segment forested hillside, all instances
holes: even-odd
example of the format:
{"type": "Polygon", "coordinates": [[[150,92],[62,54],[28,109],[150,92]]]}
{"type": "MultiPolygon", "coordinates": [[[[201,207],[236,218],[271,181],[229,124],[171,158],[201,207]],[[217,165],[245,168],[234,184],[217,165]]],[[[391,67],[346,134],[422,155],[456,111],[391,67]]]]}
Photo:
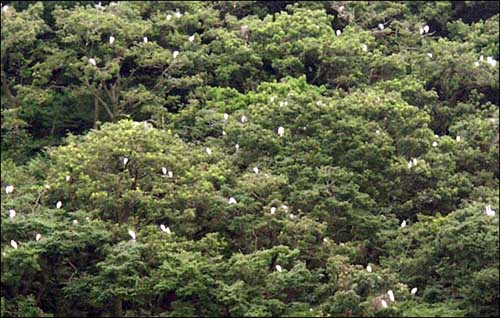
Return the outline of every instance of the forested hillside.
{"type": "Polygon", "coordinates": [[[379,316],[398,317],[433,316],[499,316],[499,1],[319,1],[93,2],[85,1],[47,2],[7,1],[1,4],[1,317],[238,316],[379,316]]]}

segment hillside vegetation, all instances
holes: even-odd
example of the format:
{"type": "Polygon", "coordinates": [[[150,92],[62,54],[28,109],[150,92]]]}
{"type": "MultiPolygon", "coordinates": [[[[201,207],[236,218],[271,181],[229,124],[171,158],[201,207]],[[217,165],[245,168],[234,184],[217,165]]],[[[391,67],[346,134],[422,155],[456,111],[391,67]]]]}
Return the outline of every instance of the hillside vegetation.
{"type": "Polygon", "coordinates": [[[1,9],[1,317],[238,316],[374,316],[401,317],[432,316],[499,317],[499,5],[497,1],[278,1],[128,2],[48,1],[44,2],[6,1],[1,9]]]}

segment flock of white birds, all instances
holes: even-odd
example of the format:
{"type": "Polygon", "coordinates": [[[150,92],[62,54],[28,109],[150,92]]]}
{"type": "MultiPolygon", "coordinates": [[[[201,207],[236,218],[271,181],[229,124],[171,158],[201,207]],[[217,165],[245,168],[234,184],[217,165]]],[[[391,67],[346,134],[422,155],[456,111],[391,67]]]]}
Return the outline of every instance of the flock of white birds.
{"type": "MultiPolygon", "coordinates": [[[[173,179],[173,172],[162,166],[161,170],[163,175],[173,179]]],[[[429,33],[431,28],[427,25],[421,26],[418,32],[422,35],[429,33]]],[[[487,216],[491,217],[495,216],[495,212],[491,207],[491,205],[487,205],[485,211],[487,216]]],[[[418,162],[417,158],[412,158],[408,163],[408,169],[417,166],[418,162]]],[[[498,62],[491,57],[487,57],[485,62],[495,67],[498,62]]],[[[162,224],[159,226],[161,231],[168,234],[172,233],[169,227],[162,224]]],[[[129,228],[128,233],[134,243],[137,238],[135,231],[129,228]]],[[[5,189],[6,194],[12,194],[15,189],[13,185],[7,185],[5,189]]],[[[10,220],[16,218],[16,212],[13,208],[8,211],[10,220]]],[[[390,289],[387,293],[389,297],[390,302],[395,302],[394,292],[390,289]]],[[[282,138],[285,134],[285,128],[281,126],[277,130],[278,135],[282,138]]],[[[89,58],[88,61],[92,66],[97,66],[96,58],[89,58]]],[[[109,44],[113,45],[117,39],[112,34],[109,38],[109,44]]],[[[228,204],[237,204],[237,200],[232,196],[228,200],[228,204]]],[[[18,244],[15,240],[11,240],[10,244],[14,249],[18,249],[18,244]]],[[[248,123],[248,118],[243,114],[240,119],[241,123],[248,123]]],[[[475,62],[475,66],[479,66],[484,60],[484,56],[481,55],[478,62],[475,62]]],[[[279,101],[279,107],[288,106],[288,101],[279,101]]],[[[270,214],[273,215],[277,212],[277,207],[270,207],[270,214]]],[[[416,286],[409,291],[413,295],[417,294],[418,288],[416,286]]],[[[373,269],[369,263],[366,267],[367,273],[372,273],[373,269]]],[[[388,302],[382,298],[381,304],[384,308],[388,307],[388,302]]],[[[95,7],[100,10],[105,10],[100,1],[95,7]]],[[[59,210],[63,205],[61,201],[57,201],[55,206],[59,210]]],[[[172,56],[174,59],[178,57],[180,51],[173,51],[172,56]]],[[[208,155],[212,155],[212,149],[206,146],[205,150],[208,155]]],[[[126,156],[122,158],[123,166],[127,164],[129,160],[126,156]]],[[[275,265],[276,270],[281,273],[283,269],[281,265],[275,265]]],[[[39,241],[43,236],[38,232],[34,240],[39,241]]],[[[368,52],[368,46],[362,43],[362,51],[368,52]]],[[[195,41],[195,35],[192,35],[187,38],[189,42],[195,41]]],[[[224,122],[229,119],[229,114],[223,113],[224,122]]],[[[183,14],[177,11],[174,15],[179,19],[183,14]]],[[[340,29],[335,31],[336,36],[341,36],[342,32],[340,29]]],[[[8,12],[8,5],[2,7],[2,12],[8,12]]],[[[385,26],[382,23],[378,25],[379,30],[384,30],[385,26]]],[[[403,220],[401,224],[401,228],[406,227],[407,221],[403,220]]],[[[258,175],[260,171],[258,167],[254,167],[253,170],[258,175]]],[[[280,205],[283,210],[288,211],[287,205],[280,205]]],[[[145,35],[143,42],[148,44],[149,40],[145,35]]],[[[432,143],[433,148],[438,146],[437,140],[432,143]]],[[[291,213],[289,215],[290,219],[295,219],[295,215],[291,213]]],[[[112,2],[108,5],[113,6],[117,5],[117,2],[112,2]]],[[[456,136],[456,139],[459,143],[461,140],[460,136],[456,136]]],[[[323,242],[327,243],[329,238],[324,238],[323,242]]],[[[167,20],[171,19],[172,15],[167,15],[167,20]]],[[[70,180],[71,176],[66,176],[66,181],[70,180]]],[[[73,224],[78,224],[78,220],[73,220],[73,224]]],[[[426,53],[431,58],[433,57],[432,53],[426,53]]],[[[235,145],[236,150],[240,149],[238,144],[235,145]]],[[[274,95],[270,100],[274,103],[274,95]]],[[[222,135],[226,135],[225,130],[222,135]]]]}

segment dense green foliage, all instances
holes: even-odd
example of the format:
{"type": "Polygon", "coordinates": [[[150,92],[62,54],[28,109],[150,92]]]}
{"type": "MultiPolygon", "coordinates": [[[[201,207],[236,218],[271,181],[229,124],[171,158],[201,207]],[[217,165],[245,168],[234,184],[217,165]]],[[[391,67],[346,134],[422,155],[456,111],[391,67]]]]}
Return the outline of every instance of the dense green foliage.
{"type": "Polygon", "coordinates": [[[499,211],[499,2],[280,1],[140,2],[34,2],[12,1],[3,4],[1,16],[1,114],[2,118],[1,221],[1,315],[8,317],[71,316],[406,316],[499,316],[499,220],[490,210],[499,211]]]}

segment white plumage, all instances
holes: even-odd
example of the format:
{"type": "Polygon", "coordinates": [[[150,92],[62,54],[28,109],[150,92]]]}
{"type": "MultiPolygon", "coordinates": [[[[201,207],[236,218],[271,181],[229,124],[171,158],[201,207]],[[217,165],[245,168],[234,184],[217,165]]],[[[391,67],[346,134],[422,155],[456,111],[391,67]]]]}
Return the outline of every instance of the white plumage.
{"type": "Polygon", "coordinates": [[[372,268],[371,265],[368,264],[366,268],[367,272],[371,273],[372,272],[372,268]]]}
{"type": "Polygon", "coordinates": [[[284,127],[281,127],[281,125],[278,129],[278,135],[281,137],[284,135],[285,131],[284,127]]]}
{"type": "Polygon", "coordinates": [[[276,210],[276,207],[271,207],[270,212],[271,214],[275,214],[276,210]]]}
{"type": "Polygon", "coordinates": [[[275,267],[278,272],[282,272],[282,267],[280,265],[276,265],[275,267]]]}
{"type": "Polygon", "coordinates": [[[96,60],[94,58],[90,58],[89,60],[90,61],[88,62],[94,66],[96,66],[96,60]]]}
{"type": "Polygon", "coordinates": [[[207,154],[210,155],[212,154],[212,152],[211,148],[207,147],[206,146],[206,150],[205,148],[207,154]]]}
{"type": "Polygon", "coordinates": [[[41,239],[42,235],[39,233],[37,233],[35,238],[37,242],[38,241],[41,239]]]}
{"type": "Polygon", "coordinates": [[[188,42],[193,42],[195,38],[195,35],[190,35],[192,36],[189,36],[188,40],[190,41],[188,42]]]}
{"type": "Polygon", "coordinates": [[[495,216],[496,212],[491,207],[491,205],[487,205],[485,211],[486,215],[491,217],[495,216]]]}
{"type": "Polygon", "coordinates": [[[16,249],[18,248],[18,245],[16,241],[15,240],[11,240],[10,243],[13,248],[16,249]]]}
{"type": "Polygon", "coordinates": [[[148,37],[143,37],[143,41],[144,43],[148,43],[148,37]]]}
{"type": "Polygon", "coordinates": [[[167,174],[167,168],[166,167],[162,167],[161,171],[162,169],[162,174],[165,175],[167,174]]]}
{"type": "Polygon", "coordinates": [[[237,202],[235,198],[234,197],[230,197],[228,201],[229,204],[237,204],[237,202]]]}
{"type": "Polygon", "coordinates": [[[115,41],[115,37],[114,36],[110,36],[109,39],[109,44],[113,44],[115,41]]]}
{"type": "Polygon", "coordinates": [[[132,239],[133,240],[137,239],[136,238],[136,233],[132,230],[128,230],[128,233],[132,239]]]}
{"type": "Polygon", "coordinates": [[[9,212],[9,218],[13,219],[16,215],[16,211],[13,209],[11,209],[7,212],[9,212]]]}
{"type": "Polygon", "coordinates": [[[14,186],[12,185],[7,185],[5,189],[5,192],[8,194],[13,193],[14,189],[14,186]]]}
{"type": "Polygon", "coordinates": [[[379,25],[378,23],[378,27],[380,30],[384,30],[385,26],[384,28],[384,24],[380,23],[379,25]]]}
{"type": "Polygon", "coordinates": [[[248,121],[247,117],[244,115],[242,115],[240,120],[241,120],[242,123],[244,123],[248,121]]]}
{"type": "Polygon", "coordinates": [[[57,209],[60,209],[62,206],[62,202],[61,201],[57,201],[56,206],[57,209]]]}
{"type": "Polygon", "coordinates": [[[340,31],[342,30],[336,30],[336,35],[339,36],[340,36],[342,32],[340,31]]]}
{"type": "Polygon", "coordinates": [[[254,167],[253,170],[257,175],[259,172],[259,168],[258,167],[254,167]]]}
{"type": "Polygon", "coordinates": [[[392,290],[390,290],[386,293],[388,294],[391,301],[394,302],[395,300],[394,294],[392,290]]]}
{"type": "Polygon", "coordinates": [[[415,287],[411,289],[411,294],[414,295],[417,293],[418,289],[419,288],[415,287]]]}

